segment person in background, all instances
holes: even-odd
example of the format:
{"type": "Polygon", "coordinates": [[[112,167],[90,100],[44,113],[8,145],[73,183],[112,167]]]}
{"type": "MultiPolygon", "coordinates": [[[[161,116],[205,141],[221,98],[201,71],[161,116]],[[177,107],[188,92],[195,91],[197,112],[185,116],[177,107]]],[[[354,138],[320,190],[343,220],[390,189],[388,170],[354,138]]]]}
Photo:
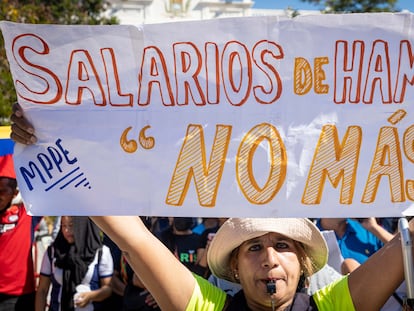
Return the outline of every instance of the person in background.
{"type": "Polygon", "coordinates": [[[122,311],[123,307],[124,293],[126,284],[129,278],[131,278],[133,273],[132,269],[127,273],[125,268],[123,274],[122,270],[125,265],[121,250],[118,247],[105,233],[103,236],[103,244],[107,246],[110,250],[113,261],[113,274],[111,279],[111,283],[112,293],[110,298],[106,302],[110,307],[110,311],[122,311]]]}
{"type": "Polygon", "coordinates": [[[125,289],[124,298],[123,311],[161,311],[161,310],[152,296],[148,291],[145,286],[136,274],[134,273],[132,278],[132,282],[128,283],[125,289]]]}
{"type": "MultiPolygon", "coordinates": [[[[366,261],[372,254],[376,252],[387,242],[392,239],[394,235],[389,232],[379,225],[375,218],[371,217],[372,218],[363,218],[358,220],[347,218],[321,218],[317,220],[317,225],[320,230],[334,230],[340,250],[342,255],[345,260],[351,258],[360,264],[366,261]]],[[[345,261],[342,267],[342,274],[346,274],[350,272],[346,263],[350,261],[345,261]]]]}
{"type": "MultiPolygon", "coordinates": [[[[212,225],[213,223],[214,222],[210,221],[210,225],[205,227],[205,228],[201,234],[201,238],[204,248],[206,248],[207,243],[212,240],[212,238],[220,227],[227,219],[228,218],[214,218],[215,219],[214,226],[212,225]]],[[[212,218],[208,218],[211,219],[213,219],[212,218]]]]}
{"type": "Polygon", "coordinates": [[[1,150],[0,163],[0,310],[5,311],[27,311],[34,310],[35,288],[35,282],[34,265],[32,255],[32,238],[34,234],[33,230],[34,224],[31,216],[26,213],[26,209],[21,201],[17,202],[14,201],[18,194],[17,184],[11,152],[7,154],[7,150],[1,150]]]}
{"type": "MultiPolygon", "coordinates": [[[[137,275],[133,271],[131,267],[123,254],[122,254],[121,274],[124,278],[125,288],[123,295],[123,311],[160,311],[160,309],[152,296],[148,291],[145,286],[137,275]]],[[[154,219],[150,217],[139,217],[145,225],[147,229],[151,231],[154,230],[154,219]]]]}
{"type": "Polygon", "coordinates": [[[168,230],[170,227],[171,226],[169,217],[151,217],[151,226],[149,230],[155,235],[155,236],[160,237],[160,234],[166,230],[168,230]]]}
{"type": "Polygon", "coordinates": [[[201,235],[201,248],[199,252],[200,254],[198,258],[197,257],[198,274],[205,278],[210,280],[214,283],[223,284],[227,287],[233,288],[232,286],[228,286],[228,285],[223,279],[221,282],[213,277],[211,279],[210,278],[211,272],[208,267],[207,254],[209,246],[217,231],[220,227],[228,218],[207,218],[210,225],[205,228],[201,235]],[[212,219],[214,219],[215,226],[212,226],[213,222],[212,219]]]}
{"type": "Polygon", "coordinates": [[[379,224],[386,230],[392,234],[394,234],[398,232],[398,223],[400,218],[398,217],[388,217],[384,218],[376,218],[379,224]]]}
{"type": "Polygon", "coordinates": [[[39,285],[36,295],[36,311],[72,311],[78,308],[85,308],[81,310],[103,310],[107,306],[98,303],[111,296],[112,290],[110,285],[113,272],[113,262],[109,248],[103,245],[100,230],[88,217],[70,216],[62,216],[60,230],[55,240],[45,253],[41,265],[39,285]],[[47,300],[50,285],[52,285],[49,310],[47,308],[47,300]]]}
{"type": "Polygon", "coordinates": [[[217,218],[202,218],[202,221],[193,228],[192,229],[193,233],[200,235],[201,235],[208,229],[216,229],[215,232],[219,225],[219,219],[217,218]]]}
{"type": "Polygon", "coordinates": [[[205,273],[205,269],[197,265],[197,259],[201,254],[202,248],[200,235],[195,234],[191,231],[194,225],[194,219],[190,217],[171,217],[171,226],[160,234],[159,238],[182,263],[192,271],[201,275],[205,273]]]}
{"type": "MultiPolygon", "coordinates": [[[[369,218],[360,218],[356,219],[344,218],[322,218],[317,220],[317,224],[320,229],[333,230],[336,236],[339,248],[344,259],[341,266],[341,273],[345,275],[353,271],[366,261],[369,257],[380,249],[387,242],[393,238],[394,234],[390,230],[385,228],[378,222],[376,218],[373,217],[369,218]]],[[[402,306],[402,299],[400,296],[401,289],[398,289],[396,293],[395,291],[381,310],[401,310],[402,306]]]]}
{"type": "Polygon", "coordinates": [[[53,223],[53,218],[48,216],[42,216],[38,224],[34,230],[33,253],[34,266],[35,270],[36,281],[36,286],[37,288],[41,262],[44,253],[53,240],[51,235],[53,223]]]}

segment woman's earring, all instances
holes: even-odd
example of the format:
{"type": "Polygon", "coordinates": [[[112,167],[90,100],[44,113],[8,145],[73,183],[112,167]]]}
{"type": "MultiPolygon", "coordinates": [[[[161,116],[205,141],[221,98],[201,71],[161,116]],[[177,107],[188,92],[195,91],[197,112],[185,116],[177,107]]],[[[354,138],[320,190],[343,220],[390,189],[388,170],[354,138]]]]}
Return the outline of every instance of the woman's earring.
{"type": "Polygon", "coordinates": [[[234,272],[234,277],[237,281],[239,279],[239,275],[236,269],[234,272]]]}

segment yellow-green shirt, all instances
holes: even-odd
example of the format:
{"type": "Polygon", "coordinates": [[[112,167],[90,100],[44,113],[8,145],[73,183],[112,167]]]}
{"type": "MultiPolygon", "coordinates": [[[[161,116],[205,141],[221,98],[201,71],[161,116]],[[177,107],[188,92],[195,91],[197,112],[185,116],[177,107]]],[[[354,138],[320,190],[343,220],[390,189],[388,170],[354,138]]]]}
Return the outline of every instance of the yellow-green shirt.
{"type": "MultiPolygon", "coordinates": [[[[323,311],[344,310],[351,311],[355,310],[350,294],[348,286],[348,280],[347,275],[343,277],[313,294],[313,298],[317,306],[319,311],[323,311]]],[[[225,292],[207,281],[207,280],[199,276],[195,275],[196,281],[196,285],[194,289],[193,294],[185,311],[219,311],[223,310],[227,296],[225,292]]]]}

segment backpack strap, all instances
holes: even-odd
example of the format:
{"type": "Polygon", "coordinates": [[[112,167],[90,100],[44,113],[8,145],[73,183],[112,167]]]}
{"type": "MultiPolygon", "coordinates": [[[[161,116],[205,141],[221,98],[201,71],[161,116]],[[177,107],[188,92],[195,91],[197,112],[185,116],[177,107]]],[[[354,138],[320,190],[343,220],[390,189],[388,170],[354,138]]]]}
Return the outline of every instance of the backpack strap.
{"type": "Polygon", "coordinates": [[[53,246],[51,245],[49,245],[47,249],[47,255],[50,262],[51,267],[52,265],[53,259],[52,261],[53,255],[53,246]]]}
{"type": "Polygon", "coordinates": [[[404,302],[402,298],[401,298],[395,291],[392,295],[397,302],[402,306],[404,306],[404,302]]]}

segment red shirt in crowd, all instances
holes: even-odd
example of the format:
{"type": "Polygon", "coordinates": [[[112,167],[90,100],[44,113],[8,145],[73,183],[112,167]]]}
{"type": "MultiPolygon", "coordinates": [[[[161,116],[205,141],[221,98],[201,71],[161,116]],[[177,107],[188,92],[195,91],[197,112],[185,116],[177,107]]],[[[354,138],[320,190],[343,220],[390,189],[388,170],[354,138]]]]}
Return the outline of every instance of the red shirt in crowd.
{"type": "Polygon", "coordinates": [[[4,212],[0,214],[0,293],[2,294],[19,296],[23,294],[31,293],[35,291],[34,266],[31,252],[32,250],[31,231],[32,221],[31,217],[27,213],[22,203],[18,205],[13,205],[4,212]]]}

